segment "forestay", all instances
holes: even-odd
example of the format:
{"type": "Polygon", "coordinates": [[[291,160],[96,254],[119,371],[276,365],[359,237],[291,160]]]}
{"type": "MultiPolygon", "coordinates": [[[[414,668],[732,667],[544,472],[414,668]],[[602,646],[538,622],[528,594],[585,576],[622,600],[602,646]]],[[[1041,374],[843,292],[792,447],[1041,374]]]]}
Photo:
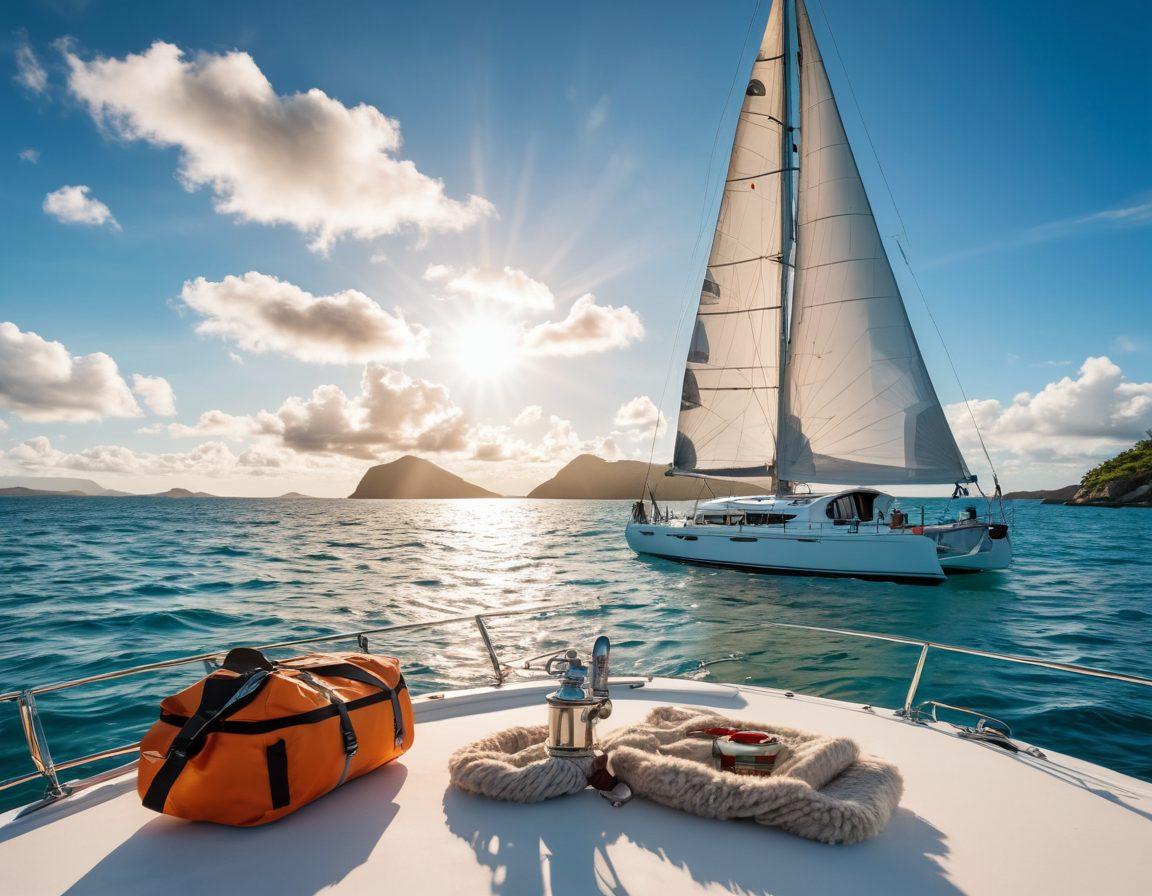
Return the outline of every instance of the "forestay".
{"type": "Polygon", "coordinates": [[[791,151],[785,162],[786,60],[782,2],[772,7],[764,38],[751,74],[741,109],[685,371],[674,460],[676,470],[731,476],[765,476],[776,437],[779,385],[783,260],[786,177],[791,177],[791,151]]]}
{"type": "Polygon", "coordinates": [[[800,62],[800,167],[797,203],[796,260],[784,404],[787,409],[781,442],[779,474],[785,480],[861,484],[959,482],[970,474],[952,434],[923,361],[869,203],[802,0],[796,0],[800,62]]]}

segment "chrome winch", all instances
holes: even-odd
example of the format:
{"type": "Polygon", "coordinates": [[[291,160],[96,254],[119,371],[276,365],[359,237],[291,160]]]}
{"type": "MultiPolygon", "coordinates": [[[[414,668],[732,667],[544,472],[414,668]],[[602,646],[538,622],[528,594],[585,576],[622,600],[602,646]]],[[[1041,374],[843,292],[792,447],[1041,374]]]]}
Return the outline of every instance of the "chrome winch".
{"type": "Polygon", "coordinates": [[[564,758],[584,758],[593,756],[595,749],[595,725],[597,721],[608,717],[612,710],[608,687],[610,640],[605,636],[599,636],[593,646],[590,669],[584,664],[575,648],[549,658],[544,669],[550,675],[560,677],[560,688],[546,696],[549,709],[546,747],[550,756],[564,758]],[[591,683],[587,682],[591,670],[591,683]]]}

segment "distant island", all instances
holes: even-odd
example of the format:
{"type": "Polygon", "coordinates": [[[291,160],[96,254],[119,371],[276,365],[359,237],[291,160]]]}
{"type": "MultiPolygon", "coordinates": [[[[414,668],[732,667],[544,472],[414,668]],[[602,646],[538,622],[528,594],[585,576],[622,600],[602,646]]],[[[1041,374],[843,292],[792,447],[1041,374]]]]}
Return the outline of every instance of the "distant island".
{"type": "Polygon", "coordinates": [[[1148,438],[1138,441],[1133,447],[1102,463],[1086,473],[1079,484],[1048,491],[1016,492],[1006,494],[1004,498],[1041,499],[1043,503],[1073,506],[1130,507],[1152,507],[1152,431],[1148,431],[1148,438]]]}
{"type": "Polygon", "coordinates": [[[355,490],[349,497],[355,499],[444,499],[467,498],[496,498],[501,496],[469,482],[429,461],[408,455],[391,462],[371,467],[361,479],[355,490]]]}
{"type": "Polygon", "coordinates": [[[1003,495],[1003,499],[1034,500],[1039,500],[1045,503],[1051,503],[1062,504],[1073,498],[1080,487],[1077,483],[1059,488],[1048,490],[1039,490],[1010,492],[1003,495]]]}
{"type": "Polygon", "coordinates": [[[104,488],[92,480],[80,478],[31,476],[7,476],[0,476],[0,495],[17,496],[33,493],[37,496],[63,495],[74,496],[126,496],[130,493],[104,488]]]}
{"type": "Polygon", "coordinates": [[[579,456],[566,465],[552,478],[533,489],[526,497],[533,498],[598,500],[602,499],[633,500],[649,496],[641,494],[647,476],[649,485],[658,500],[681,501],[722,496],[755,494],[763,491],[763,485],[756,480],[737,481],[664,476],[666,465],[645,463],[641,461],[607,461],[597,456],[585,454],[579,456]]]}
{"type": "Polygon", "coordinates": [[[21,486],[0,487],[0,497],[43,497],[47,496],[60,497],[90,497],[88,493],[78,490],[59,491],[38,489],[21,486]]]}
{"type": "MultiPolygon", "coordinates": [[[[527,499],[636,500],[650,495],[640,495],[646,478],[658,501],[683,501],[762,493],[771,486],[756,478],[741,481],[664,476],[666,465],[632,460],[610,461],[584,453],[566,464],[552,477],[529,491],[527,499]]],[[[1004,498],[1073,506],[1152,507],[1152,431],[1149,437],[1085,473],[1080,483],[1055,489],[1008,492],[1004,498]]],[[[431,499],[494,498],[504,497],[470,482],[426,459],[410,455],[367,469],[349,498],[358,499],[431,499]]],[[[226,497],[179,487],[147,495],[134,495],[101,487],[91,480],[53,477],[0,476],[0,497],[58,497],[81,498],[91,496],[173,498],[219,498],[226,497]]],[[[266,500],[322,500],[293,491],[266,500]]]]}

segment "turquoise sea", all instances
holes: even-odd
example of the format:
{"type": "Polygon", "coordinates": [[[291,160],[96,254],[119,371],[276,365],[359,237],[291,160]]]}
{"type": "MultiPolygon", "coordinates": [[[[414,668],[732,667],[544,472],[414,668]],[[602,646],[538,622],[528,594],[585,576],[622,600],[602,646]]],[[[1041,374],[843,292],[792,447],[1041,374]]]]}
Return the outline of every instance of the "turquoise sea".
{"type": "MultiPolygon", "coordinates": [[[[543,604],[555,609],[543,616],[494,618],[490,625],[497,651],[508,662],[572,643],[586,650],[600,631],[612,636],[614,670],[753,682],[889,707],[900,706],[918,653],[910,647],[763,626],[767,620],[899,634],[1152,676],[1152,511],[1073,508],[1014,502],[1016,566],[1007,573],[957,577],[938,587],[802,577],[773,577],[636,558],[622,540],[629,502],[495,500],[428,502],[48,497],[0,499],[0,690],[5,692],[195,653],[515,606],[543,604]]],[[[932,654],[919,696],[980,709],[1008,722],[1020,738],[1152,780],[1152,689],[974,658],[932,654]]],[[[156,717],[159,699],[204,674],[201,666],[189,666],[40,696],[39,705],[53,754],[58,761],[133,742],[156,717]]],[[[372,649],[401,656],[414,692],[487,683],[491,669],[472,627],[459,625],[371,638],[372,649]]],[[[0,780],[32,770],[13,703],[0,704],[0,780]]],[[[38,797],[39,784],[0,793],[0,808],[38,797]]],[[[927,503],[929,517],[958,508],[946,501],[902,501],[906,509],[927,503]]]]}

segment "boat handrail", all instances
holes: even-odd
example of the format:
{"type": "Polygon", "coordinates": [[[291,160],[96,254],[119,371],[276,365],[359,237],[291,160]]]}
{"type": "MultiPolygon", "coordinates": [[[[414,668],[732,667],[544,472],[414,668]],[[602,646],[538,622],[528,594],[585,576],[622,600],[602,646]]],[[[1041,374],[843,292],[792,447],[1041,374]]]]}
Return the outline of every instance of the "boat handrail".
{"type": "MultiPolygon", "coordinates": [[[[35,696],[147,672],[200,662],[209,666],[227,651],[215,651],[142,665],[72,680],[0,694],[0,703],[17,702],[30,756],[36,771],[0,782],[0,792],[42,778],[49,784],[45,800],[49,802],[72,793],[72,786],[60,782],[58,772],[137,751],[139,742],[60,762],[53,762],[36,705],[35,696]]],[[[1041,658],[1009,654],[899,635],[794,623],[763,621],[765,627],[812,632],[892,643],[920,648],[903,705],[894,715],[916,721],[915,700],[929,652],[935,650],[1043,668],[1080,675],[1152,687],[1152,678],[1041,658]]],[[[475,610],[465,614],[289,640],[263,646],[261,651],[340,641],[356,641],[362,650],[368,651],[368,635],[442,626],[470,622],[475,626],[494,674],[495,686],[501,686],[512,667],[500,660],[487,629],[486,620],[504,617],[549,613],[562,609],[552,605],[536,605],[488,610],[475,610]]],[[[103,780],[104,775],[96,775],[87,782],[103,780]]]]}

